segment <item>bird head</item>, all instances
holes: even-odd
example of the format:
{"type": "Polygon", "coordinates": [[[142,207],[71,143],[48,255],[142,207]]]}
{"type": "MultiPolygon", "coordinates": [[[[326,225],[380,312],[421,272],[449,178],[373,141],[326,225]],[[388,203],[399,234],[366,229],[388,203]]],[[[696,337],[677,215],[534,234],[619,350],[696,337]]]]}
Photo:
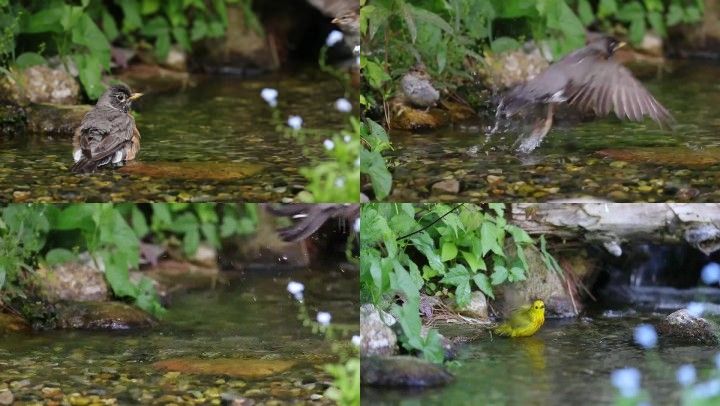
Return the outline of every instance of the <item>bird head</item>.
{"type": "Polygon", "coordinates": [[[608,55],[612,55],[619,49],[625,46],[626,42],[620,41],[612,37],[608,37],[604,39],[605,43],[605,51],[606,51],[608,55]]]}
{"type": "Polygon", "coordinates": [[[543,301],[538,299],[533,302],[531,309],[534,311],[544,313],[545,307],[544,303],[543,301]]]}
{"type": "Polygon", "coordinates": [[[108,88],[98,101],[97,105],[102,106],[107,106],[127,113],[131,109],[131,102],[142,96],[142,93],[132,93],[129,87],[120,83],[119,85],[114,85],[108,88]]]}

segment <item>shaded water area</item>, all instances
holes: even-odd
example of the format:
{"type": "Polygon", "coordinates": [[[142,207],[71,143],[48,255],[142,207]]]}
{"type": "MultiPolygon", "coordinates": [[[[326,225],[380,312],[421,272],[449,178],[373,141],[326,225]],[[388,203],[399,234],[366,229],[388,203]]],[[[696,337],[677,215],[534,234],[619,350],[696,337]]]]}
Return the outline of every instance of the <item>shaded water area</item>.
{"type": "Polygon", "coordinates": [[[54,138],[39,134],[0,139],[0,201],[176,201],[276,201],[295,196],[307,183],[299,170],[310,165],[312,158],[323,158],[322,138],[309,138],[305,147],[298,145],[296,139],[285,137],[276,129],[271,110],[260,97],[261,88],[270,87],[279,89],[280,120],[284,123],[289,115],[302,115],[306,128],[333,130],[341,129],[347,118],[333,108],[334,101],[343,95],[342,85],[316,69],[251,79],[224,77],[199,78],[199,85],[180,91],[146,95],[136,103],[136,122],[142,137],[140,152],[136,162],[120,170],[105,170],[89,175],[77,175],[70,173],[72,147],[70,138],[54,138]]]}
{"type": "Polygon", "coordinates": [[[160,326],[151,330],[136,332],[105,332],[53,331],[28,335],[3,336],[0,340],[0,385],[8,383],[17,401],[32,403],[59,391],[68,399],[74,392],[83,397],[98,396],[102,399],[114,399],[120,404],[155,403],[220,404],[221,394],[247,397],[259,401],[332,403],[322,396],[331,378],[323,371],[323,364],[335,361],[328,342],[302,326],[297,317],[297,305],[285,289],[290,279],[305,283],[306,302],[312,318],[318,310],[331,312],[334,323],[351,326],[356,334],[358,317],[357,272],[342,272],[336,265],[319,269],[304,269],[284,273],[267,272],[263,275],[233,278],[228,285],[209,291],[190,293],[177,298],[160,326]],[[227,359],[263,360],[265,366],[253,367],[240,361],[223,364],[222,368],[239,370],[239,375],[217,373],[199,374],[169,372],[153,367],[154,362],[179,358],[188,358],[221,361],[227,359]],[[263,369],[279,369],[271,373],[262,373],[263,369]],[[244,376],[253,373],[258,372],[257,376],[244,376]]]}
{"type": "Polygon", "coordinates": [[[514,136],[494,136],[487,144],[484,127],[492,123],[472,122],[429,133],[392,132],[394,149],[390,154],[394,163],[394,193],[391,199],[398,201],[415,201],[419,199],[464,201],[471,200],[514,201],[520,197],[524,201],[541,201],[560,198],[592,197],[617,201],[699,201],[714,202],[720,200],[720,192],[717,187],[720,182],[720,84],[715,78],[720,77],[720,64],[708,62],[679,61],[668,64],[668,72],[641,76],[644,84],[656,98],[670,110],[677,121],[673,131],[665,131],[649,120],[643,123],[622,122],[613,116],[584,123],[557,122],[538,149],[523,157],[513,151],[514,136]],[[432,194],[431,185],[445,179],[457,179],[460,183],[460,193],[432,194]]]}
{"type": "MultiPolygon", "coordinates": [[[[528,405],[613,404],[617,398],[617,390],[611,385],[610,376],[613,370],[625,367],[636,367],[642,372],[642,388],[650,394],[652,404],[678,404],[682,390],[676,379],[676,369],[683,364],[692,363],[698,369],[698,380],[705,380],[714,368],[713,357],[720,351],[712,346],[676,345],[663,344],[663,339],[655,350],[643,350],[632,343],[633,330],[639,323],[659,321],[661,315],[646,314],[620,317],[597,317],[574,320],[548,320],[543,328],[533,337],[514,339],[484,336],[462,348],[459,365],[451,368],[456,377],[456,381],[443,388],[414,392],[363,387],[362,398],[364,404],[383,405],[464,405],[503,404],[528,405]]],[[[477,335],[477,328],[462,327],[468,335],[477,335]]],[[[452,326],[445,330],[458,331],[458,327],[452,326]]]]}

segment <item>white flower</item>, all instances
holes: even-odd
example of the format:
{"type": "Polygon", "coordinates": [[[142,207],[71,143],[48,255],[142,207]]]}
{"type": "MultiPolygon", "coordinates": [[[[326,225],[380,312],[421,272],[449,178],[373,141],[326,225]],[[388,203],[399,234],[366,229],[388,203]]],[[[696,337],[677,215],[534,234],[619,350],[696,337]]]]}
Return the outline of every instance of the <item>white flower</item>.
{"type": "Polygon", "coordinates": [[[698,317],[702,316],[702,315],[705,310],[705,305],[702,303],[696,302],[692,302],[688,304],[687,309],[688,314],[689,314],[694,317],[698,317]]]}
{"type": "Polygon", "coordinates": [[[304,285],[301,283],[293,281],[290,281],[287,286],[287,288],[288,292],[292,294],[295,298],[296,300],[301,301],[303,298],[304,285]]]}
{"type": "Polygon", "coordinates": [[[361,162],[359,158],[357,158],[355,162],[355,166],[358,167],[360,167],[361,162]]]}
{"type": "Polygon", "coordinates": [[[342,32],[337,30],[332,30],[329,34],[326,40],[326,44],[328,47],[332,47],[338,43],[339,42],[343,40],[344,36],[342,32]]]}
{"type": "Polygon", "coordinates": [[[676,377],[677,381],[682,385],[680,386],[686,387],[694,383],[696,379],[696,371],[693,365],[689,364],[685,364],[678,368],[676,372],[676,377]]]}
{"type": "Polygon", "coordinates": [[[345,142],[346,143],[350,143],[352,139],[353,138],[349,135],[345,135],[343,138],[343,139],[345,142]]]}
{"type": "Polygon", "coordinates": [[[658,337],[655,329],[652,325],[646,324],[641,324],[635,328],[634,333],[634,339],[636,343],[643,347],[647,349],[652,348],[657,344],[658,337]]]}
{"type": "Polygon", "coordinates": [[[338,177],[335,182],[335,186],[338,188],[343,188],[345,185],[345,179],[342,177],[338,177]]]}
{"type": "Polygon", "coordinates": [[[695,398],[705,399],[714,397],[720,394],[720,379],[713,379],[696,385],[695,385],[692,391],[695,398]]]}
{"type": "MultiPolygon", "coordinates": [[[[361,224],[360,218],[356,218],[356,219],[353,226],[355,232],[359,233],[360,232],[360,228],[361,224]]],[[[719,360],[720,358],[720,353],[718,356],[719,360]]]]}
{"type": "Polygon", "coordinates": [[[703,282],[708,285],[714,284],[720,281],[720,264],[712,262],[704,266],[701,272],[701,278],[703,282]]]}
{"type": "Polygon", "coordinates": [[[328,150],[330,151],[331,150],[334,148],[334,143],[332,140],[328,139],[326,139],[323,143],[324,147],[328,150]]]}
{"type": "Polygon", "coordinates": [[[624,368],[613,371],[611,375],[611,382],[620,392],[623,397],[636,397],[639,393],[640,389],[641,373],[635,368],[624,368]]]}
{"type": "Polygon", "coordinates": [[[360,56],[359,56],[356,58],[355,65],[359,66],[360,64],[360,56]]]}
{"type": "Polygon", "coordinates": [[[360,54],[360,45],[356,45],[353,49],[353,54],[357,56],[361,55],[360,54]]]}
{"type": "Polygon", "coordinates": [[[716,368],[720,370],[720,353],[719,353],[714,357],[716,368]]]}
{"type": "Polygon", "coordinates": [[[299,116],[290,116],[287,123],[288,125],[289,126],[295,130],[299,130],[302,128],[303,122],[302,118],[299,116]]]}
{"type": "Polygon", "coordinates": [[[277,102],[278,92],[276,89],[268,88],[264,88],[261,92],[261,96],[271,107],[275,107],[277,106],[277,102]]]}
{"type": "Polygon", "coordinates": [[[354,346],[359,347],[361,342],[361,337],[358,335],[354,335],[351,340],[354,346]]]}
{"type": "Polygon", "coordinates": [[[317,315],[317,321],[320,325],[324,326],[328,326],[330,324],[331,318],[331,314],[327,312],[318,312],[317,315]]]}
{"type": "Polygon", "coordinates": [[[352,104],[345,98],[340,98],[336,100],[335,104],[335,108],[339,111],[345,113],[351,112],[352,110],[352,104]]]}

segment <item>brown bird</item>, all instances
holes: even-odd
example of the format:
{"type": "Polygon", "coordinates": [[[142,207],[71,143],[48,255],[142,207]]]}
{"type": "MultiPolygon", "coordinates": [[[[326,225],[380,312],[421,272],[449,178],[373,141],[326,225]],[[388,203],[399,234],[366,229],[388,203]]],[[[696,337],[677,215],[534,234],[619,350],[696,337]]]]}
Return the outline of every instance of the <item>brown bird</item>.
{"type": "Polygon", "coordinates": [[[272,205],[264,205],[268,211],[274,215],[280,217],[290,217],[293,221],[293,225],[284,228],[278,231],[281,238],[287,242],[293,242],[302,240],[307,238],[317,231],[325,222],[332,218],[336,218],[351,223],[355,223],[359,217],[360,213],[360,206],[357,204],[294,204],[272,205]]]}
{"type": "Polygon", "coordinates": [[[103,166],[118,164],[134,159],[140,147],[140,134],[130,113],[131,103],[142,95],[141,93],[133,93],[126,85],[113,85],[100,98],[95,107],[83,117],[80,127],[76,130],[73,142],[73,156],[75,163],[70,170],[74,173],[91,172],[103,166]]]}
{"type": "Polygon", "coordinates": [[[409,70],[401,79],[401,89],[406,101],[416,108],[429,108],[435,106],[439,100],[441,94],[433,85],[430,77],[424,64],[418,63],[409,70]]]}
{"type": "Polygon", "coordinates": [[[583,112],[590,112],[598,116],[607,116],[612,110],[618,118],[641,122],[647,115],[662,127],[673,122],[672,116],[627,69],[612,58],[615,52],[626,44],[611,37],[601,37],[592,41],[588,45],[569,54],[529,81],[510,90],[503,99],[498,108],[498,117],[509,117],[539,106],[546,108],[545,117],[537,122],[530,137],[522,142],[518,150],[522,152],[529,152],[538,146],[551,127],[556,104],[564,103],[583,112]]]}
{"type": "Polygon", "coordinates": [[[350,10],[336,17],[331,22],[339,27],[344,34],[344,39],[347,46],[352,49],[360,44],[359,12],[356,10],[350,10]]]}

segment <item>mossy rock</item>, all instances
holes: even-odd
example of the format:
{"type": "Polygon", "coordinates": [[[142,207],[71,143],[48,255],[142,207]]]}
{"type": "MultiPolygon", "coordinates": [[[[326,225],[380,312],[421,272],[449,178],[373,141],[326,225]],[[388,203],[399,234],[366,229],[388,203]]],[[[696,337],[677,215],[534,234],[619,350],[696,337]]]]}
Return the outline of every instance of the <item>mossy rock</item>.
{"type": "Polygon", "coordinates": [[[435,387],[445,385],[453,381],[454,376],[441,365],[434,364],[416,357],[408,356],[393,356],[391,357],[364,357],[361,361],[361,384],[371,386],[406,387],[435,387]]]}
{"type": "Polygon", "coordinates": [[[57,327],[68,329],[97,330],[123,330],[149,328],[154,326],[158,323],[152,316],[138,308],[121,302],[61,302],[56,305],[57,327]]]}
{"type": "Polygon", "coordinates": [[[660,336],[664,338],[668,338],[677,344],[704,345],[716,346],[720,345],[720,330],[717,325],[701,317],[692,316],[685,308],[669,314],[663,321],[658,324],[657,329],[660,336]]]}
{"type": "Polygon", "coordinates": [[[27,114],[27,130],[32,133],[58,136],[71,138],[76,130],[79,126],[85,114],[92,109],[92,106],[86,105],[70,105],[72,106],[49,104],[32,104],[26,108],[27,114]]]}
{"type": "Polygon", "coordinates": [[[13,103],[5,102],[0,102],[0,136],[12,136],[25,133],[27,116],[23,108],[13,103]]]}

